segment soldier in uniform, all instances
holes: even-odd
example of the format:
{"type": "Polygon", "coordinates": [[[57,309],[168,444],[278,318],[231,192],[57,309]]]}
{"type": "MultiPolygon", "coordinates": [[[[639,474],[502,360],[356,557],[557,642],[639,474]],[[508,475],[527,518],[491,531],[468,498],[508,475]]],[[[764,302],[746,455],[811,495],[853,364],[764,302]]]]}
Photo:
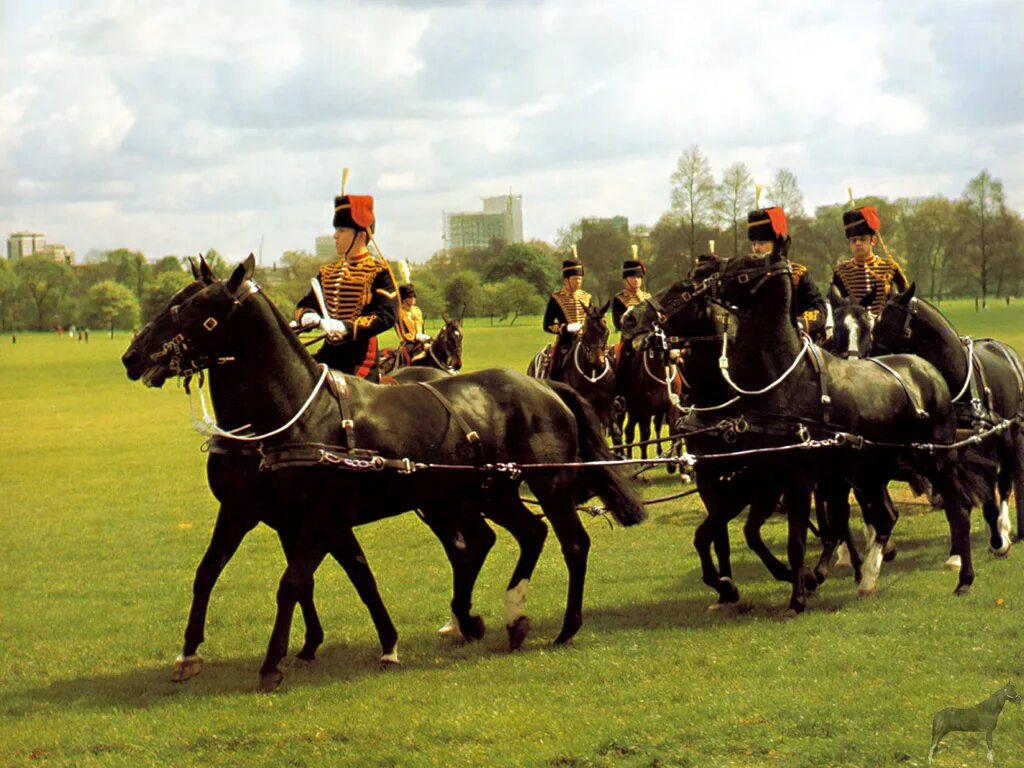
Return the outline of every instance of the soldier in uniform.
{"type": "Polygon", "coordinates": [[[622,274],[624,289],[613,298],[611,308],[613,324],[616,330],[621,331],[621,317],[630,307],[642,303],[652,295],[643,289],[643,280],[646,273],[646,266],[637,258],[637,247],[634,243],[632,247],[632,258],[624,261],[622,274]]]}
{"type": "Polygon", "coordinates": [[[836,265],[832,281],[841,295],[850,297],[858,302],[875,287],[876,296],[869,310],[877,318],[893,286],[901,292],[907,289],[908,282],[898,263],[893,259],[880,236],[880,219],[875,208],[871,206],[864,206],[843,212],[843,224],[852,258],[836,265]],[[874,246],[880,243],[886,255],[884,258],[874,253],[874,246]]]}
{"type": "Polygon", "coordinates": [[[585,308],[590,306],[591,300],[590,294],[582,290],[584,270],[583,263],[576,258],[574,246],[574,258],[564,260],[562,264],[563,287],[550,296],[543,321],[544,330],[558,337],[552,345],[549,375],[561,370],[577,333],[581,330],[585,315],[585,308]]]}
{"type": "MultiPolygon", "coordinates": [[[[796,326],[816,341],[828,340],[832,334],[832,317],[830,305],[825,301],[806,267],[790,260],[792,272],[793,292],[792,309],[796,326]]],[[[788,240],[787,231],[788,227],[784,210],[780,207],[769,207],[748,212],[748,236],[754,254],[766,255],[771,253],[775,244],[788,240]]]]}
{"type": "Polygon", "coordinates": [[[386,262],[373,258],[367,246],[375,227],[372,195],[346,195],[335,197],[333,222],[338,259],[322,267],[317,278],[321,286],[325,307],[312,290],[299,301],[295,313],[301,327],[319,327],[326,335],[326,340],[314,357],[319,361],[342,372],[375,382],[379,381],[378,352],[378,335],[395,325],[397,296],[394,279],[386,262]]]}
{"type": "Polygon", "coordinates": [[[424,358],[429,348],[431,337],[424,332],[424,321],[422,313],[416,302],[416,296],[414,287],[410,282],[399,286],[400,301],[398,321],[396,325],[396,330],[401,342],[401,350],[408,364],[424,358]]]}

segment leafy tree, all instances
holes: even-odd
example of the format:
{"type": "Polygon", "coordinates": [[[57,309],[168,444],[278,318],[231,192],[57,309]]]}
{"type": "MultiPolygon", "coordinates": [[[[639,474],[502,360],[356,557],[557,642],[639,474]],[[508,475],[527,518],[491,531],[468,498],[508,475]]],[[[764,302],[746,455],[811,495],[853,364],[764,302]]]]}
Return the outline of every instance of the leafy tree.
{"type": "Polygon", "coordinates": [[[1005,214],[1005,201],[1002,181],[992,177],[986,169],[968,182],[963,194],[973,227],[974,242],[980,255],[976,272],[981,295],[982,306],[986,305],[990,276],[993,234],[992,229],[994,221],[1005,214]]]}
{"type": "Polygon", "coordinates": [[[532,283],[518,276],[511,276],[499,282],[484,287],[483,294],[483,302],[486,310],[491,317],[497,316],[502,320],[511,315],[509,326],[513,325],[520,315],[527,314],[536,314],[543,311],[545,304],[545,300],[532,283]]]}
{"type": "MultiPolygon", "coordinates": [[[[720,223],[728,234],[727,252],[734,257],[739,255],[742,243],[746,241],[746,215],[753,207],[754,200],[753,181],[749,170],[745,164],[740,162],[729,166],[724,172],[721,180],[716,189],[715,209],[720,223]]],[[[721,253],[723,249],[715,248],[721,253]]]]}
{"type": "Polygon", "coordinates": [[[677,213],[685,224],[689,236],[686,271],[698,252],[699,229],[707,230],[714,222],[715,185],[709,162],[697,145],[693,145],[682,153],[671,176],[671,201],[672,211],[677,213]]]}
{"type": "Polygon", "coordinates": [[[32,323],[36,329],[43,330],[57,323],[70,319],[74,309],[74,291],[77,286],[77,278],[71,267],[63,261],[59,262],[46,255],[34,254],[15,261],[14,270],[20,282],[19,287],[20,294],[31,306],[32,323]]]}
{"type": "Polygon", "coordinates": [[[190,272],[191,268],[188,264],[186,259],[182,259],[172,255],[168,255],[161,258],[152,265],[152,272],[155,276],[165,272],[190,272]]]}
{"type": "Polygon", "coordinates": [[[629,233],[610,219],[584,220],[581,237],[578,243],[578,253],[585,266],[585,289],[594,295],[596,300],[603,301],[618,291],[621,283],[621,272],[623,260],[631,256],[631,239],[629,233]]]}
{"type": "Polygon", "coordinates": [[[463,270],[454,274],[444,286],[445,311],[448,317],[461,318],[474,315],[478,310],[481,298],[481,282],[478,273],[468,270],[463,270]]]}
{"type": "Polygon", "coordinates": [[[768,195],[774,205],[782,207],[785,211],[788,217],[800,217],[805,216],[803,201],[803,195],[799,188],[796,177],[789,169],[782,168],[777,170],[767,190],[768,195]]]}
{"type": "Polygon", "coordinates": [[[191,275],[179,269],[175,271],[163,271],[158,273],[155,278],[146,284],[141,310],[142,316],[146,321],[156,316],[168,303],[173,296],[192,281],[191,275]]]}
{"type": "Polygon", "coordinates": [[[139,302],[129,288],[118,282],[110,280],[93,285],[88,291],[84,317],[86,324],[110,329],[112,335],[113,328],[134,328],[138,326],[140,311],[139,302]]]}
{"type": "Polygon", "coordinates": [[[673,281],[684,277],[688,270],[686,254],[690,240],[684,223],[678,213],[669,211],[663,214],[652,229],[650,235],[652,258],[648,264],[649,272],[649,281],[652,285],[663,281],[666,287],[673,281]]]}
{"type": "Polygon", "coordinates": [[[10,261],[6,259],[0,259],[0,329],[7,330],[16,328],[17,308],[20,281],[10,261]]]}
{"type": "Polygon", "coordinates": [[[140,303],[143,297],[144,287],[151,275],[152,269],[141,252],[121,248],[106,253],[106,260],[113,270],[113,279],[131,289],[140,303]]]}
{"type": "Polygon", "coordinates": [[[513,276],[521,278],[533,286],[535,292],[548,293],[557,281],[557,274],[549,256],[540,248],[532,244],[516,243],[505,246],[498,257],[493,258],[486,263],[483,274],[485,281],[489,283],[496,283],[513,276]]]}

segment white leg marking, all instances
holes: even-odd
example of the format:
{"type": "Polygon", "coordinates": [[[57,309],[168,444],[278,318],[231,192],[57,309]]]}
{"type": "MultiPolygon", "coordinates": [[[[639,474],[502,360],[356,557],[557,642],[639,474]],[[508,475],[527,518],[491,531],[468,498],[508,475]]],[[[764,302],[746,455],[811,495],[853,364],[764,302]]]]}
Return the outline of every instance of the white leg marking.
{"type": "Polygon", "coordinates": [[[862,595],[868,595],[876,593],[878,589],[877,582],[882,564],[882,548],[878,543],[874,527],[869,525],[867,529],[867,542],[868,546],[862,571],[862,579],[858,591],[862,595]]]}
{"type": "Polygon", "coordinates": [[[1008,502],[1004,500],[1001,502],[999,516],[997,522],[997,530],[1003,542],[1002,547],[994,552],[998,555],[1005,555],[1010,547],[1010,537],[1011,525],[1008,502]]]}
{"type": "Polygon", "coordinates": [[[949,557],[943,566],[948,570],[955,571],[959,571],[962,566],[961,556],[954,554],[949,557]]]}
{"type": "Polygon", "coordinates": [[[391,653],[381,655],[380,663],[396,664],[400,664],[397,647],[397,642],[395,646],[391,653]]]}
{"type": "Polygon", "coordinates": [[[464,639],[464,637],[460,630],[458,621],[454,614],[452,613],[447,623],[438,630],[438,634],[442,636],[449,636],[454,639],[459,640],[464,639]]]}
{"type": "Polygon", "coordinates": [[[840,543],[837,548],[836,553],[837,556],[835,564],[835,568],[852,568],[852,563],[848,546],[844,543],[840,543]]]}
{"type": "Polygon", "coordinates": [[[507,626],[511,626],[516,620],[525,614],[524,607],[526,599],[526,592],[528,583],[528,579],[523,579],[514,587],[506,591],[504,598],[505,616],[507,626]]]}
{"type": "Polygon", "coordinates": [[[852,316],[847,316],[844,321],[848,334],[848,344],[847,353],[853,355],[858,353],[859,339],[859,327],[852,316]]]}

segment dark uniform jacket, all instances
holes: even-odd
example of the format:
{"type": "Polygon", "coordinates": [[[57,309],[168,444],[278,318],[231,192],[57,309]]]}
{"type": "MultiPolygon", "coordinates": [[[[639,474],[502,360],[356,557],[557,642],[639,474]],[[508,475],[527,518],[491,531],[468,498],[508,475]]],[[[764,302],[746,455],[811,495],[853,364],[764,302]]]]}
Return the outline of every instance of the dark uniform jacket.
{"type": "Polygon", "coordinates": [[[794,262],[790,262],[792,271],[791,275],[794,288],[792,309],[795,319],[806,333],[813,339],[823,336],[828,318],[828,309],[825,300],[810,275],[806,267],[794,262]]]}
{"type": "Polygon", "coordinates": [[[908,282],[899,265],[893,260],[873,254],[867,262],[860,263],[852,259],[839,263],[835,269],[832,282],[843,296],[847,296],[858,302],[868,294],[873,286],[877,286],[877,293],[870,310],[876,318],[879,314],[893,286],[901,292],[907,290],[908,282]]]}
{"type": "Polygon", "coordinates": [[[641,303],[652,296],[649,292],[640,289],[635,292],[627,290],[623,290],[613,298],[611,308],[613,324],[616,330],[621,331],[621,318],[628,308],[641,303]]]}
{"type": "Polygon", "coordinates": [[[584,308],[590,306],[591,300],[591,295],[581,289],[571,292],[563,288],[551,295],[546,310],[543,321],[544,330],[557,335],[565,325],[571,323],[582,323],[586,317],[584,308]]]}
{"type": "MultiPolygon", "coordinates": [[[[375,259],[368,252],[355,259],[341,258],[322,267],[318,275],[330,317],[345,322],[348,332],[339,343],[324,343],[315,355],[316,360],[342,372],[375,381],[379,381],[378,360],[378,334],[394,326],[397,312],[396,289],[390,271],[384,263],[375,259]]],[[[307,310],[323,313],[312,290],[297,303],[296,318],[307,310]]]]}

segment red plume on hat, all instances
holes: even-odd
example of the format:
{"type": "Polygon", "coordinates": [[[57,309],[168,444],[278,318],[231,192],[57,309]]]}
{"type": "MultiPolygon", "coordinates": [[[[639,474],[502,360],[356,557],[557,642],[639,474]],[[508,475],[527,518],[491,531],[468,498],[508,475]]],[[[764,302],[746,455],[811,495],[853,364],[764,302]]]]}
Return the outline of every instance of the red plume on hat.
{"type": "Polygon", "coordinates": [[[786,215],[782,208],[778,206],[752,211],[748,214],[748,240],[753,241],[772,241],[785,238],[788,230],[786,215]]]}

